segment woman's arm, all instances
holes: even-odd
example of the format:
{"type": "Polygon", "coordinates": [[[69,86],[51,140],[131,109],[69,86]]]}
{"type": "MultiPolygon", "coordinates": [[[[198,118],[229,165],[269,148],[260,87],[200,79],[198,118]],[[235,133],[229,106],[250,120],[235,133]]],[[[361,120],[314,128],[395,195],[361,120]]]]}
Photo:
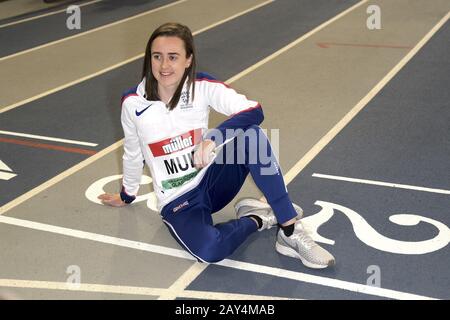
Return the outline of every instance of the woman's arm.
{"type": "Polygon", "coordinates": [[[224,83],[217,81],[208,79],[204,79],[198,82],[200,88],[208,99],[210,106],[218,112],[230,117],[214,129],[207,133],[205,139],[217,140],[217,136],[220,132],[222,138],[220,142],[221,143],[230,138],[234,137],[239,132],[235,130],[241,129],[244,130],[253,125],[260,125],[264,119],[264,116],[261,105],[255,101],[247,99],[245,95],[237,93],[236,91],[224,83]]]}
{"type": "Polygon", "coordinates": [[[98,197],[102,200],[102,203],[113,206],[123,206],[134,201],[138,192],[143,169],[144,160],[140,145],[139,139],[136,128],[131,117],[130,107],[126,99],[122,104],[121,121],[124,133],[124,144],[123,165],[123,171],[122,188],[120,193],[114,194],[106,193],[98,197]]]}

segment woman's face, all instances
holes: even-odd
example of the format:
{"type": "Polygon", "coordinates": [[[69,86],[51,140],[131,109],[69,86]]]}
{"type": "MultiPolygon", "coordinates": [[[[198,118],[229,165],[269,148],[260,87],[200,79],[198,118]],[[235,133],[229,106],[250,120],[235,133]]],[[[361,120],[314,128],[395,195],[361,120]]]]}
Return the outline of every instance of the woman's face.
{"type": "Polygon", "coordinates": [[[191,63],[192,57],[186,58],[186,52],[183,40],[174,36],[160,36],[153,40],[151,51],[151,58],[152,72],[158,83],[158,85],[168,89],[175,90],[183,77],[185,69],[189,67],[191,63]]]}

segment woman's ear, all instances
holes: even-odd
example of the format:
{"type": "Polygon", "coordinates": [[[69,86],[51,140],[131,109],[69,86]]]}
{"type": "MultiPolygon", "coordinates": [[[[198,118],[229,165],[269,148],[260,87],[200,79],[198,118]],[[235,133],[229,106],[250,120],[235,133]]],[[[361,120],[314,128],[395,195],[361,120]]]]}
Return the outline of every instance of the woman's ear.
{"type": "Polygon", "coordinates": [[[192,62],[193,57],[192,53],[191,56],[187,59],[185,69],[186,67],[186,69],[190,67],[192,62]]]}

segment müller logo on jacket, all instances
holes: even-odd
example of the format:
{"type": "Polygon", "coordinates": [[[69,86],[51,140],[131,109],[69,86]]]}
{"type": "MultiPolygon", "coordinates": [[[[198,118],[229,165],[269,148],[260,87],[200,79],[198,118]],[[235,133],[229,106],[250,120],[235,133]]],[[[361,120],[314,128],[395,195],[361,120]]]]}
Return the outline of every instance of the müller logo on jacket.
{"type": "Polygon", "coordinates": [[[200,142],[202,138],[202,129],[195,129],[177,136],[165,139],[155,143],[149,144],[149,146],[154,157],[158,157],[174,153],[185,149],[194,146],[200,142]]]}
{"type": "Polygon", "coordinates": [[[162,146],[163,152],[164,150],[165,154],[169,154],[183,149],[188,147],[193,146],[193,138],[194,137],[190,136],[186,138],[182,138],[182,136],[178,136],[178,137],[171,139],[169,144],[162,146]]]}

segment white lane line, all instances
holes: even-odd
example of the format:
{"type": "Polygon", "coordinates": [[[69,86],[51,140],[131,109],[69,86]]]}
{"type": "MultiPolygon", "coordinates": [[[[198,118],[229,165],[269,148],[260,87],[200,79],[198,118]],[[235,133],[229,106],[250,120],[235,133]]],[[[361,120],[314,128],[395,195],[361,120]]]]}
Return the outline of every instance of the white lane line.
{"type": "Polygon", "coordinates": [[[5,171],[12,172],[13,170],[1,160],[0,161],[0,170],[5,171]]]}
{"type": "MultiPolygon", "coordinates": [[[[158,288],[140,287],[126,286],[110,285],[88,284],[83,283],[77,284],[62,282],[42,281],[11,279],[0,279],[0,287],[19,288],[37,289],[54,290],[62,290],[82,292],[111,293],[109,294],[126,294],[152,296],[158,296],[164,293],[165,289],[158,288]]],[[[20,296],[15,295],[15,298],[20,299],[20,296]]]]}
{"type": "Polygon", "coordinates": [[[278,297],[272,296],[253,295],[230,293],[220,292],[202,291],[184,290],[179,297],[188,298],[200,299],[223,300],[282,300],[302,300],[304,299],[278,297]]]}
{"type": "Polygon", "coordinates": [[[31,97],[18,102],[12,104],[0,109],[0,114],[2,113],[31,102],[64,89],[98,76],[120,67],[123,65],[130,63],[140,58],[144,57],[144,53],[139,55],[131,58],[116,64],[109,67],[75,80],[41,93],[31,97]]]}
{"type": "Polygon", "coordinates": [[[0,180],[5,180],[7,181],[15,177],[16,175],[17,177],[17,174],[2,172],[0,172],[0,180]]]}
{"type": "Polygon", "coordinates": [[[197,32],[193,32],[193,36],[206,31],[215,27],[219,25],[234,19],[246,14],[259,8],[267,5],[275,1],[276,0],[268,0],[243,11],[229,17],[220,21],[215,23],[196,31],[197,32]]]}
{"type": "MultiPolygon", "coordinates": [[[[30,21],[48,16],[64,12],[66,12],[67,8],[55,11],[40,15],[12,22],[1,25],[0,24],[0,29],[25,22],[30,21]]],[[[78,7],[82,7],[99,2],[104,0],[95,0],[93,1],[77,5],[78,7]]]]}
{"type": "Polygon", "coordinates": [[[445,194],[450,194],[450,190],[438,189],[422,187],[393,183],[377,181],[373,180],[360,179],[338,176],[330,175],[315,173],[311,176],[319,178],[351,182],[357,183],[374,185],[381,186],[396,188],[406,189],[420,191],[436,193],[445,194]]]}
{"type": "MultiPolygon", "coordinates": [[[[95,284],[82,283],[76,284],[63,282],[43,281],[12,279],[0,279],[0,287],[37,289],[52,290],[63,290],[79,292],[90,292],[116,294],[155,296],[163,295],[169,289],[144,287],[95,284]]],[[[227,293],[202,291],[187,290],[183,292],[183,297],[187,298],[208,299],[231,300],[290,300],[292,299],[272,296],[252,295],[227,293]]],[[[20,299],[20,296],[15,295],[16,298],[20,299]]]]}
{"type": "MultiPolygon", "coordinates": [[[[0,114],[15,108],[36,100],[64,89],[98,76],[118,68],[122,66],[135,61],[144,57],[145,53],[140,54],[103,69],[96,72],[75,80],[39,94],[34,96],[12,104],[0,109],[0,114]]],[[[275,0],[269,0],[262,3],[215,23],[194,32],[193,33],[193,37],[201,33],[245,14],[273,2],[275,0]]],[[[188,0],[181,0],[186,1],[188,0]]]]}
{"type": "Polygon", "coordinates": [[[412,294],[394,290],[371,286],[335,279],[298,272],[255,264],[226,259],[216,264],[223,266],[232,268],[242,270],[265,274],[272,276],[309,283],[330,287],[337,289],[345,290],[365,294],[394,299],[405,300],[437,300],[434,298],[420,295],[412,294]]]}
{"type": "Polygon", "coordinates": [[[35,135],[16,132],[6,131],[0,130],[0,134],[14,136],[22,137],[41,140],[51,141],[64,143],[69,144],[74,144],[93,147],[97,146],[99,144],[94,143],[65,139],[57,138],[45,136],[35,135]]]}
{"type": "Polygon", "coordinates": [[[14,174],[12,169],[1,160],[0,161],[0,180],[9,180],[18,175],[16,174],[14,174]],[[4,172],[5,171],[7,172],[4,172]]]}
{"type": "Polygon", "coordinates": [[[158,300],[173,300],[178,297],[183,296],[183,293],[188,285],[192,283],[207,267],[209,265],[205,263],[196,262],[189,268],[169,287],[165,293],[158,298],[158,300]]]}
{"type": "Polygon", "coordinates": [[[3,216],[0,215],[0,223],[3,223],[27,228],[37,230],[68,236],[108,244],[116,245],[122,247],[160,254],[191,260],[197,260],[184,250],[174,249],[167,247],[155,245],[119,238],[93,233],[62,227],[46,224],[26,220],[3,216]]]}
{"type": "MultiPolygon", "coordinates": [[[[434,298],[366,285],[340,280],[297,272],[271,267],[227,259],[215,264],[235,269],[265,274],[271,276],[289,279],[348,291],[370,295],[395,299],[426,300],[434,298]]],[[[196,260],[184,250],[156,245],[109,236],[41,223],[26,220],[3,216],[0,215],[0,223],[11,225],[68,236],[81,239],[94,241],[158,254],[191,260],[196,260]]],[[[165,292],[159,294],[165,296],[165,292]]],[[[169,292],[170,296],[174,292],[169,292]]]]}
{"type": "Polygon", "coordinates": [[[381,81],[364,97],[324,136],[296,163],[286,175],[286,183],[288,183],[294,179],[317,155],[361,110],[368,104],[389,81],[412,59],[415,55],[447,21],[450,17],[450,11],[430,30],[406,56],[402,58],[399,62],[381,81]]]}
{"type": "Polygon", "coordinates": [[[124,19],[98,27],[78,34],[54,41],[25,50],[16,53],[0,58],[0,62],[17,57],[18,56],[38,50],[47,47],[64,42],[70,40],[87,35],[91,33],[99,31],[125,22],[139,18],[146,15],[180,4],[189,0],[180,0],[145,12],[144,12],[124,19]]]}

